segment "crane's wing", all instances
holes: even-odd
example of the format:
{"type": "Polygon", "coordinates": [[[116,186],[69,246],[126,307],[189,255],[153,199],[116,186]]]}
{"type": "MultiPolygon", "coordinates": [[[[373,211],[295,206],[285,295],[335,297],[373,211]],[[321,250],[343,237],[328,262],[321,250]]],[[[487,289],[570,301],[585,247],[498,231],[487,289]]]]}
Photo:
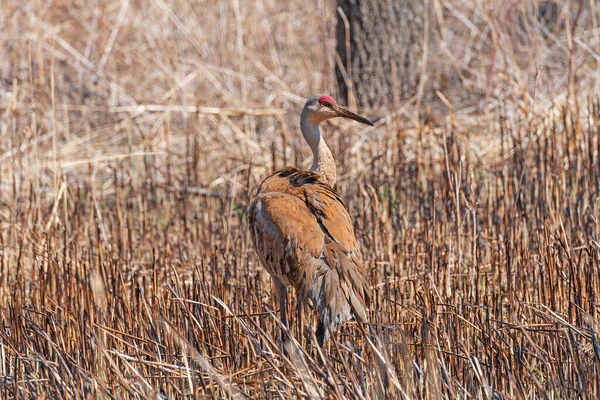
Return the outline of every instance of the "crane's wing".
{"type": "Polygon", "coordinates": [[[272,175],[264,181],[250,208],[250,224],[255,248],[265,268],[274,278],[294,287],[300,296],[311,299],[324,322],[334,328],[337,323],[349,318],[351,313],[361,320],[366,320],[366,309],[369,299],[369,291],[365,272],[361,263],[351,219],[340,196],[328,186],[319,180],[319,174],[287,168],[272,175]]]}
{"type": "Polygon", "coordinates": [[[300,199],[311,213],[318,223],[322,231],[334,242],[342,244],[344,248],[352,252],[357,252],[357,244],[351,219],[344,203],[339,194],[321,181],[318,174],[307,171],[302,171],[292,167],[288,167],[275,173],[265,180],[259,189],[259,194],[266,193],[285,193],[300,199]]]}

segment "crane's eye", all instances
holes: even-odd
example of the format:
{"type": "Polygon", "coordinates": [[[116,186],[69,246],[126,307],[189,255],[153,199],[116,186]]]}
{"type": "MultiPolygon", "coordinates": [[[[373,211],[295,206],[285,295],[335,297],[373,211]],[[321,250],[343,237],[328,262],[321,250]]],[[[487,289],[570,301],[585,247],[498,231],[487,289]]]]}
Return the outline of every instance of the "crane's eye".
{"type": "Polygon", "coordinates": [[[322,107],[326,106],[325,105],[325,103],[321,101],[319,101],[319,105],[322,107]]]}

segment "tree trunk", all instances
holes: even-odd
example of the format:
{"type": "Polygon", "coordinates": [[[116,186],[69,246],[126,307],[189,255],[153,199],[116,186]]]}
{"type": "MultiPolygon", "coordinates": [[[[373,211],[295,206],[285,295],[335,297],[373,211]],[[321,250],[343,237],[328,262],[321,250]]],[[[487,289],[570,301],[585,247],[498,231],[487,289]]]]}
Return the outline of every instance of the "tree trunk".
{"type": "Polygon", "coordinates": [[[338,7],[336,32],[338,60],[336,72],[340,98],[345,100],[351,106],[358,105],[375,109],[396,109],[405,100],[424,90],[420,82],[426,77],[421,71],[425,46],[429,36],[425,31],[428,24],[427,0],[337,0],[338,7]]]}

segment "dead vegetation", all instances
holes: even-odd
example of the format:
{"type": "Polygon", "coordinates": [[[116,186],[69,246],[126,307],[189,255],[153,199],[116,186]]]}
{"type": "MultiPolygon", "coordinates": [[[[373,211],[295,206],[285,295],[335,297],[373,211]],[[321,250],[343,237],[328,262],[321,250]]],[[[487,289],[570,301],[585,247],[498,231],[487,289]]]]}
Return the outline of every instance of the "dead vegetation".
{"type": "Polygon", "coordinates": [[[289,164],[305,166],[309,156],[298,136],[298,104],[311,93],[333,91],[333,10],[329,2],[231,1],[7,1],[0,7],[0,272],[0,392],[4,398],[230,398],[597,398],[600,394],[600,268],[599,264],[600,106],[596,99],[600,54],[596,1],[431,1],[436,46],[428,62],[428,90],[438,101],[416,113],[413,100],[381,119],[375,129],[360,130],[339,121],[324,128],[339,162],[339,188],[354,218],[361,251],[376,291],[369,326],[348,322],[321,353],[307,327],[292,326],[297,345],[285,355],[276,342],[278,325],[275,294],[251,249],[245,209],[258,184],[270,170],[289,164]]]}

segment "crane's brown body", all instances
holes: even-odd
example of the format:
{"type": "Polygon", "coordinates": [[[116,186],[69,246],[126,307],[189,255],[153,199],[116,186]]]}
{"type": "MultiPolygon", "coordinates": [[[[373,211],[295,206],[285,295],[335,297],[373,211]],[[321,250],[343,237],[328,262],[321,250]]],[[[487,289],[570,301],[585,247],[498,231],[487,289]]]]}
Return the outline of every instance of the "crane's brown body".
{"type": "Polygon", "coordinates": [[[287,287],[295,288],[300,305],[310,300],[318,314],[319,322],[316,334],[321,346],[329,335],[329,327],[333,330],[342,322],[354,317],[360,321],[366,321],[370,290],[358,250],[352,222],[344,203],[332,187],[335,182],[335,163],[328,149],[321,140],[318,124],[323,120],[313,116],[326,106],[347,117],[371,124],[371,122],[337,106],[330,96],[315,96],[307,101],[301,120],[302,131],[313,151],[315,159],[313,165],[317,172],[303,171],[289,166],[276,172],[263,181],[249,209],[249,223],[254,246],[262,264],[273,279],[280,303],[281,319],[286,326],[287,287]],[[321,100],[329,99],[333,106],[321,100]],[[314,106],[315,99],[319,99],[318,106],[314,106]]]}

